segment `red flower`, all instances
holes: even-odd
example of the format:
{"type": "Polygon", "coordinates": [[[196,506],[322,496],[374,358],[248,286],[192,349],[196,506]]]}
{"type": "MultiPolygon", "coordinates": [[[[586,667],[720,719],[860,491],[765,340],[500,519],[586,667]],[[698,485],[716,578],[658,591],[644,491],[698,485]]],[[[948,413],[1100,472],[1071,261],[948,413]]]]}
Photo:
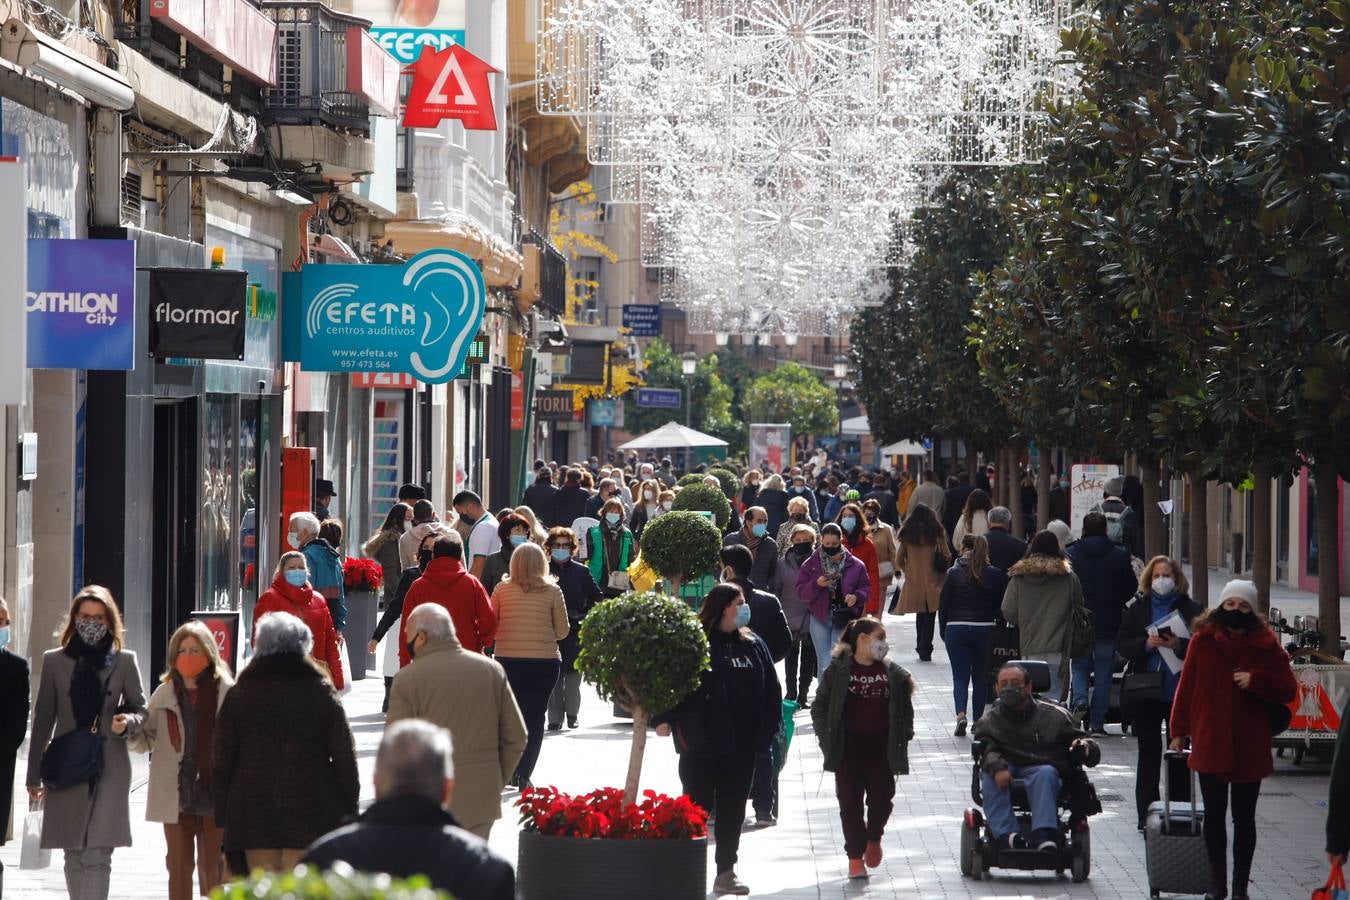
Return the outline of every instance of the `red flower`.
{"type": "Polygon", "coordinates": [[[647,790],[640,803],[623,806],[623,792],[616,788],[601,788],[584,795],[570,796],[550,787],[526,789],[517,801],[523,830],[545,835],[622,840],[654,840],[703,838],[707,836],[707,813],[685,796],[673,798],[647,790]]]}
{"type": "Polygon", "coordinates": [[[359,590],[376,591],[381,587],[383,572],[381,565],[373,559],[353,557],[347,557],[343,564],[344,585],[347,590],[359,590]]]}

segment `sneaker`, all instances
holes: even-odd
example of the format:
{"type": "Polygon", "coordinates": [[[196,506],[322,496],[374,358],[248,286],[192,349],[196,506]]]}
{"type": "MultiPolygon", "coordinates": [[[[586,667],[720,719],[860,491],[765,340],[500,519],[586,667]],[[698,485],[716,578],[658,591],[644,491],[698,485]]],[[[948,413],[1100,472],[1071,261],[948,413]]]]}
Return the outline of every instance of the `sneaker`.
{"type": "Polygon", "coordinates": [[[1027,849],[1027,843],[1021,834],[1015,832],[1003,836],[997,840],[999,848],[1005,850],[1022,850],[1027,849]]]}
{"type": "Polygon", "coordinates": [[[713,884],[713,894],[749,895],[750,891],[749,887],[740,881],[733,870],[728,870],[717,875],[713,884]]]}
{"type": "Polygon", "coordinates": [[[1081,704],[1074,704],[1071,709],[1071,715],[1076,725],[1081,726],[1082,722],[1086,719],[1089,713],[1089,706],[1085,703],[1081,704]]]}
{"type": "Polygon", "coordinates": [[[1093,737],[1105,737],[1110,735],[1106,730],[1104,725],[1098,725],[1091,728],[1088,734],[1093,737]]]}
{"type": "Polygon", "coordinates": [[[958,737],[966,736],[968,723],[967,716],[963,713],[957,715],[955,730],[954,735],[958,737]]]}
{"type": "Polygon", "coordinates": [[[863,860],[868,868],[877,868],[881,863],[883,855],[882,847],[880,841],[872,841],[867,843],[864,854],[863,860]]]}
{"type": "Polygon", "coordinates": [[[557,732],[561,731],[563,727],[561,723],[549,723],[546,727],[547,732],[557,732]]]}
{"type": "Polygon", "coordinates": [[[1055,834],[1052,830],[1042,829],[1033,833],[1033,840],[1039,852],[1053,852],[1057,851],[1059,846],[1055,834]]]}
{"type": "Polygon", "coordinates": [[[851,880],[868,879],[869,875],[865,867],[864,860],[860,859],[848,859],[848,878],[851,880]]]}
{"type": "Polygon", "coordinates": [[[567,723],[569,729],[576,729],[578,726],[578,720],[576,716],[569,716],[567,723]]]}
{"type": "Polygon", "coordinates": [[[756,814],[755,821],[756,828],[764,828],[773,827],[777,824],[776,819],[773,815],[769,814],[762,815],[756,814]]]}

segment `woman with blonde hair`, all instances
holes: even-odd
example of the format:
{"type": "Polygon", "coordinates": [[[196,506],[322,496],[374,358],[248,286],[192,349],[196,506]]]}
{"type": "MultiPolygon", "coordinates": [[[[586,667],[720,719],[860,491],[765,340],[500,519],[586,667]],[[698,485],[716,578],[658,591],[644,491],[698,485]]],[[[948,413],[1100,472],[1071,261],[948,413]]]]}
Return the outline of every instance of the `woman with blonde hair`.
{"type": "Polygon", "coordinates": [[[198,892],[205,897],[223,880],[220,855],[223,831],[215,822],[211,789],[215,727],[219,708],[234,681],[220,657],[214,637],[202,622],[188,620],[175,631],[168,644],[168,666],[151,697],[144,721],[130,733],[128,744],[133,751],[151,754],[145,819],[163,824],[167,848],[168,892],[169,900],[189,900],[193,895],[193,873],[195,868],[198,892]]]}
{"type": "Polygon", "coordinates": [[[511,557],[509,574],[498,584],[491,597],[498,624],[494,657],[503,666],[528,730],[527,744],[511,782],[520,787],[528,787],[541,748],[549,699],[560,673],[561,656],[557,642],[567,636],[570,630],[565,598],[554,577],[550,574],[543,550],[531,542],[517,547],[511,557]]]}
{"type": "Polygon", "coordinates": [[[44,653],[40,684],[34,708],[26,784],[31,801],[44,803],[41,847],[64,850],[64,872],[69,895],[80,900],[101,900],[109,894],[112,849],[131,845],[129,806],[131,770],[126,737],[139,727],[145,714],[145,700],[135,654],[125,649],[123,624],[112,594],[103,586],[88,585],[75,595],[59,634],[59,647],[44,653]],[[75,766],[74,743],[90,732],[99,738],[98,766],[75,766]]]}
{"type": "Polygon", "coordinates": [[[338,649],[338,639],[327,601],[309,582],[305,555],[298,551],[291,551],[282,555],[275,570],[271,587],[262,594],[255,605],[251,633],[256,641],[258,623],[266,614],[274,612],[287,612],[301,619],[309,628],[313,636],[312,652],[314,660],[328,675],[330,680],[339,692],[344,688],[343,670],[338,649]]]}
{"type": "Polygon", "coordinates": [[[530,541],[543,548],[547,538],[547,532],[543,527],[534,511],[527,504],[514,508],[513,512],[527,521],[530,526],[530,541]]]}

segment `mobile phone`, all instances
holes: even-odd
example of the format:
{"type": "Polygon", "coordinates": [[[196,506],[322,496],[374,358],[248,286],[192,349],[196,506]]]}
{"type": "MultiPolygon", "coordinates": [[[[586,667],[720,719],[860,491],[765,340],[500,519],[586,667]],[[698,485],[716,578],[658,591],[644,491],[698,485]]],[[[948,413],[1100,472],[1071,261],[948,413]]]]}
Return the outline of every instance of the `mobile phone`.
{"type": "Polygon", "coordinates": [[[1170,626],[1166,626],[1158,629],[1158,637],[1163,640],[1171,640],[1174,636],[1174,631],[1170,626]]]}

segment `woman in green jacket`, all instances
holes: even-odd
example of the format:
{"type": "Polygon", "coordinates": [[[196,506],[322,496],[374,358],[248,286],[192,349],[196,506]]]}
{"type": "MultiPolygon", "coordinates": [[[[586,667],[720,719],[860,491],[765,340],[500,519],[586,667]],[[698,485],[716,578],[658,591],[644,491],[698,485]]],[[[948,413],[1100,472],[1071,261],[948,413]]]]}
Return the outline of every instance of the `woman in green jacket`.
{"type": "Polygon", "coordinates": [[[825,771],[834,772],[850,880],[868,877],[867,868],[876,868],[882,861],[881,837],[892,810],[896,776],[909,773],[907,747],[914,734],[913,679],[909,672],[886,657],[889,651],[885,629],[878,619],[868,616],[850,622],[832,653],[832,661],[821,678],[811,710],[814,729],[823,751],[825,771]]]}

